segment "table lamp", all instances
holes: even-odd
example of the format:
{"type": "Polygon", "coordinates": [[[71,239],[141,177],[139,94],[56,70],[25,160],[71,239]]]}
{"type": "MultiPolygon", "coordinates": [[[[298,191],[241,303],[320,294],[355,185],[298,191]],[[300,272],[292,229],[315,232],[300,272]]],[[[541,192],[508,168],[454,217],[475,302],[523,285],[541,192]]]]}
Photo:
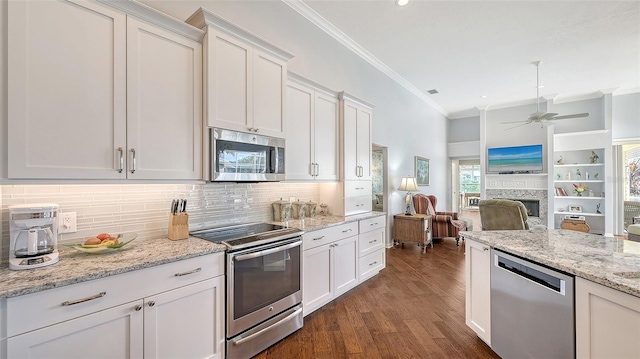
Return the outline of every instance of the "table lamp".
{"type": "Polygon", "coordinates": [[[406,202],[406,208],[405,215],[409,216],[413,215],[412,203],[412,196],[411,192],[415,192],[419,191],[415,177],[404,177],[402,180],[400,185],[398,189],[400,191],[407,191],[406,202]]]}

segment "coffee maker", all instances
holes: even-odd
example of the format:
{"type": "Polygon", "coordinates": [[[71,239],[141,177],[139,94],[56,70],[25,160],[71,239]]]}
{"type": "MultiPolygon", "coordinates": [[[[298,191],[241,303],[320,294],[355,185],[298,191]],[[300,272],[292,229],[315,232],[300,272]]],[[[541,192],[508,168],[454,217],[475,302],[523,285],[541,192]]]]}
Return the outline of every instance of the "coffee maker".
{"type": "Polygon", "coordinates": [[[59,254],[57,248],[58,211],[59,205],[54,204],[47,203],[43,204],[37,204],[9,206],[10,247],[9,258],[9,269],[14,270],[19,270],[37,268],[57,263],[59,259],[59,254]]]}

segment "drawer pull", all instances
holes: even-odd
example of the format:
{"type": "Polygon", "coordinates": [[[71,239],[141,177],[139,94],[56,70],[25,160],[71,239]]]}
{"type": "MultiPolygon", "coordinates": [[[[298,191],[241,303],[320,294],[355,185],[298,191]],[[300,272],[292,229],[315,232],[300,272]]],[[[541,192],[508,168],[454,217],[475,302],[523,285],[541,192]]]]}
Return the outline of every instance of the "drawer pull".
{"type": "Polygon", "coordinates": [[[374,226],[378,225],[377,221],[376,223],[371,223],[370,226],[374,226]]]}
{"type": "Polygon", "coordinates": [[[63,306],[69,306],[85,302],[100,298],[106,295],[106,291],[102,292],[99,293],[99,294],[89,297],[86,298],[73,301],[66,301],[60,304],[63,306]]]}
{"type": "Polygon", "coordinates": [[[369,244],[377,242],[377,238],[376,240],[373,240],[368,242],[369,244]]]}
{"type": "Polygon", "coordinates": [[[364,190],[364,187],[357,187],[354,189],[359,190],[364,190]]]}
{"type": "Polygon", "coordinates": [[[483,247],[483,251],[487,251],[490,249],[487,247],[483,247]]]}
{"type": "Polygon", "coordinates": [[[148,304],[149,307],[153,307],[155,304],[155,302],[153,301],[149,301],[148,304]]]}
{"type": "Polygon", "coordinates": [[[314,241],[321,240],[325,238],[325,236],[320,236],[322,237],[318,237],[311,239],[314,241]]]}
{"type": "Polygon", "coordinates": [[[142,306],[140,305],[136,305],[135,309],[134,307],[135,311],[140,311],[142,308],[142,306]]]}
{"type": "Polygon", "coordinates": [[[351,229],[346,229],[348,230],[343,230],[342,233],[345,233],[350,232],[353,230],[351,229]]]}
{"type": "Polygon", "coordinates": [[[369,266],[372,266],[377,264],[377,261],[375,261],[371,263],[370,262],[369,266]]]}
{"type": "Polygon", "coordinates": [[[173,275],[177,277],[184,276],[199,272],[201,271],[201,267],[200,267],[193,270],[185,272],[180,273],[176,273],[173,275]]]}

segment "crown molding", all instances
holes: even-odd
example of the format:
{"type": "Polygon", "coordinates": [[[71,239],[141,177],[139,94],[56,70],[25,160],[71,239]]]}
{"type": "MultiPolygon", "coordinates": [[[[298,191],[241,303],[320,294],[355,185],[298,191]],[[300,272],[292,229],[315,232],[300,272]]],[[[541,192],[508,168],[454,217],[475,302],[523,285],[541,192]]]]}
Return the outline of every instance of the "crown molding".
{"type": "Polygon", "coordinates": [[[283,0],[281,1],[304,17],[313,24],[325,32],[360,57],[403,87],[421,100],[428,104],[446,117],[450,116],[448,112],[407,80],[377,58],[323,17],[301,0],[283,0]]]}

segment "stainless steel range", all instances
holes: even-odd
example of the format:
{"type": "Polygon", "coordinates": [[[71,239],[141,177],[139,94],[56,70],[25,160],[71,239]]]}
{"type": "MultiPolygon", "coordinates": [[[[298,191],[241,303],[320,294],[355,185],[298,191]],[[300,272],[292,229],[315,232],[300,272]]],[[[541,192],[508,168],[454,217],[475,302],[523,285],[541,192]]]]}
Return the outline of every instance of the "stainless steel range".
{"type": "Polygon", "coordinates": [[[192,232],[192,236],[219,243],[225,244],[228,248],[226,258],[226,356],[231,359],[252,357],[303,326],[301,280],[301,230],[265,223],[253,223],[240,225],[206,229],[192,232]]]}

